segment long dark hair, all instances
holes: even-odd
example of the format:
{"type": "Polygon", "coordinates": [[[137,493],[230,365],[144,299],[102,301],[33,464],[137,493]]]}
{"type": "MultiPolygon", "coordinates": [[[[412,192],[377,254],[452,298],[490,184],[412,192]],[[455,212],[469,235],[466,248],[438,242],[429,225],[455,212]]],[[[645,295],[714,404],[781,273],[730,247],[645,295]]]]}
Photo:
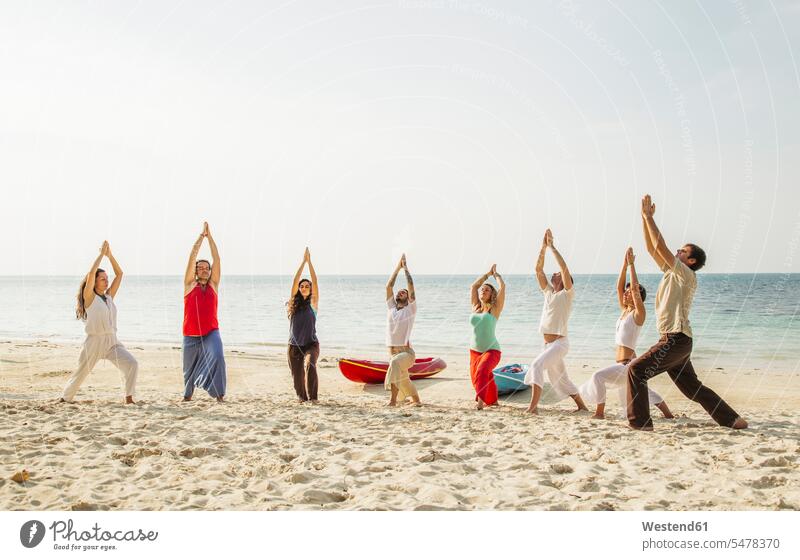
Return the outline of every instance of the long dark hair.
{"type": "MultiPolygon", "coordinates": [[[[77,295],[76,316],[77,320],[85,320],[87,317],[87,315],[85,307],[84,292],[87,282],[87,278],[84,278],[81,284],[77,295]]],[[[98,275],[105,272],[105,270],[98,268],[95,274],[95,282],[98,275]]]]}
{"type": "Polygon", "coordinates": [[[291,300],[287,304],[287,316],[291,319],[295,313],[311,305],[311,303],[313,292],[313,285],[310,280],[303,278],[298,284],[298,289],[291,300]],[[308,298],[303,297],[299,289],[300,285],[304,282],[307,282],[311,289],[308,298]]]}

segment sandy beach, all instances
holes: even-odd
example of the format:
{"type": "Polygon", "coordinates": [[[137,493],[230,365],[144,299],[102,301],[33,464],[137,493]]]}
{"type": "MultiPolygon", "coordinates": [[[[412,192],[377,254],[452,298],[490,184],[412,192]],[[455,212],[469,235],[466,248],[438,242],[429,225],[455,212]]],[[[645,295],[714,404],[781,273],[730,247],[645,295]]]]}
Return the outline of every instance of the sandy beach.
{"type": "MultiPolygon", "coordinates": [[[[800,381],[788,371],[699,371],[700,376],[750,422],[751,429],[738,432],[716,426],[700,407],[681,396],[665,374],[652,384],[665,398],[678,418],[664,421],[654,408],[655,432],[648,434],[627,430],[614,391],[609,392],[608,420],[596,421],[587,414],[572,414],[572,401],[554,402],[546,391],[538,418],[523,413],[530,392],[501,400],[502,406],[488,411],[474,411],[465,355],[446,356],[449,368],[432,379],[416,382],[426,407],[388,409],[383,388],[350,383],[339,374],[335,356],[323,355],[320,362],[320,405],[296,404],[284,352],[272,350],[227,350],[228,402],[219,405],[200,390],[192,403],[182,403],[181,353],[179,347],[127,345],[140,363],[137,406],[122,405],[120,373],[104,362],[87,379],[73,404],[55,403],[78,357],[79,345],[36,342],[0,341],[0,510],[270,510],[299,509],[402,510],[755,510],[800,509],[800,418],[800,381]],[[20,485],[10,476],[26,468],[31,479],[20,485]]],[[[569,363],[570,376],[579,384],[604,363],[569,363]]]]}

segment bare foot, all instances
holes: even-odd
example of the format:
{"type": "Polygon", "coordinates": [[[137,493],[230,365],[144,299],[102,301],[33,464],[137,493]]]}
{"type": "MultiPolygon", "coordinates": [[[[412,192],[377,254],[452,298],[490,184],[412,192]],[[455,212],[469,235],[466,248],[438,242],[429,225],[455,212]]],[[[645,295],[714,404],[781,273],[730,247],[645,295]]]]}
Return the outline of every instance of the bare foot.
{"type": "Polygon", "coordinates": [[[662,402],[656,405],[656,406],[662,413],[664,418],[669,419],[674,419],[675,417],[670,410],[667,405],[666,402],[662,401],[662,402]]]}
{"type": "Polygon", "coordinates": [[[126,396],[125,403],[126,404],[136,404],[134,401],[132,396],[126,396]]]}
{"type": "Polygon", "coordinates": [[[389,401],[391,402],[387,403],[386,407],[396,407],[397,405],[396,401],[389,401]]]}
{"type": "Polygon", "coordinates": [[[318,405],[319,403],[320,402],[316,399],[311,399],[310,402],[313,405],[318,405]]]}
{"type": "Polygon", "coordinates": [[[538,415],[538,407],[532,407],[534,408],[528,407],[526,410],[526,412],[534,415],[538,415]]]}
{"type": "Polygon", "coordinates": [[[668,413],[663,414],[663,417],[666,419],[675,419],[675,416],[670,412],[668,413]]]}
{"type": "Polygon", "coordinates": [[[183,400],[183,402],[188,402],[192,400],[192,397],[184,397],[183,400]]]}
{"type": "Polygon", "coordinates": [[[741,417],[737,417],[737,418],[732,426],[731,425],[732,429],[745,429],[749,426],[748,425],[747,421],[741,417]]]}
{"type": "Polygon", "coordinates": [[[591,419],[604,420],[605,418],[604,414],[597,414],[597,413],[591,417],[593,418],[591,419]]]}
{"type": "Polygon", "coordinates": [[[301,398],[299,398],[295,401],[299,404],[302,404],[306,402],[306,400],[301,398]]]}
{"type": "Polygon", "coordinates": [[[422,405],[423,404],[419,401],[412,401],[409,405],[409,406],[416,407],[421,407],[422,405]]]}

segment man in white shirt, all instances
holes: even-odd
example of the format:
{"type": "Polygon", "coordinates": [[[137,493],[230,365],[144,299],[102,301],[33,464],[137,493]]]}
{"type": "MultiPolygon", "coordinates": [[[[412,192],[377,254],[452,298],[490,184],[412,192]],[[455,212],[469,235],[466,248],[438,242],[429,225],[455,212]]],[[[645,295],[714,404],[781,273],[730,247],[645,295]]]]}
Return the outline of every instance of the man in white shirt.
{"type": "Polygon", "coordinates": [[[408,270],[404,253],[386,286],[387,318],[386,342],[391,358],[385,381],[385,388],[391,392],[390,400],[388,406],[394,406],[405,401],[406,397],[411,397],[413,406],[417,406],[421,404],[419,396],[409,376],[409,369],[414,365],[416,357],[410,341],[410,337],[417,309],[413,280],[408,270]],[[395,296],[394,291],[394,285],[401,268],[405,272],[408,288],[399,290],[395,296]]]}
{"type": "Polygon", "coordinates": [[[574,288],[571,275],[563,258],[554,246],[552,232],[548,229],[545,234],[536,267],[536,276],[544,297],[544,301],[540,323],[539,331],[543,336],[545,345],[543,350],[532,363],[525,377],[524,383],[532,386],[532,397],[527,413],[538,414],[538,404],[541,397],[545,371],[547,371],[551,385],[559,398],[572,397],[579,410],[588,410],[581,397],[578,388],[568,377],[564,361],[569,349],[567,334],[568,321],[571,313],[574,296],[574,288]],[[548,281],[544,271],[545,255],[548,248],[552,251],[561,271],[554,273],[551,278],[552,286],[548,281]]]}
{"type": "Polygon", "coordinates": [[[654,220],[655,207],[649,194],[642,199],[642,214],[644,234],[647,250],[664,273],[656,297],[657,325],[661,339],[645,353],[631,362],[628,367],[628,424],[633,429],[650,431],[654,428],[649,412],[648,379],[665,371],[686,397],[700,404],[719,425],[737,429],[747,428],[747,423],[720,396],[700,382],[691,363],[691,353],[693,345],[693,335],[689,320],[689,312],[697,286],[695,272],[705,266],[706,254],[701,248],[693,244],[686,244],[674,254],[668,248],[654,220]]]}

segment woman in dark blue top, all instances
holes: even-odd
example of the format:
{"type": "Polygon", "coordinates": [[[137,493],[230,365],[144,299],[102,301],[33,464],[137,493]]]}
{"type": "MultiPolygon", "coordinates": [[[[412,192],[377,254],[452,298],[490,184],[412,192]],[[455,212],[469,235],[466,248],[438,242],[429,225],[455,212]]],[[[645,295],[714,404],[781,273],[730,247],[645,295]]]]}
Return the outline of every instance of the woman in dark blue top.
{"type": "Polygon", "coordinates": [[[287,305],[290,324],[290,335],[287,353],[298,401],[302,403],[310,400],[315,405],[318,401],[318,378],[316,364],[320,351],[316,331],[316,318],[318,307],[318,290],[317,279],[308,248],[306,248],[303,260],[294,278],[291,290],[291,298],[287,305]],[[306,264],[308,264],[311,280],[300,278],[306,264]]]}

